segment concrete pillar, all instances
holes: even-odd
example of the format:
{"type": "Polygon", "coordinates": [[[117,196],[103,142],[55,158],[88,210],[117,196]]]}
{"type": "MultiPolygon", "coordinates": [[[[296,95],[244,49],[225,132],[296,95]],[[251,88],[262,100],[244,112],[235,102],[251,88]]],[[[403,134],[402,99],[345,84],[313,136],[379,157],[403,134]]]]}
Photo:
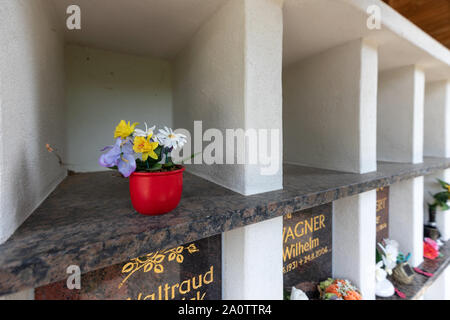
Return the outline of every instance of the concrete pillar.
{"type": "Polygon", "coordinates": [[[359,173],[366,173],[376,170],[376,100],[378,69],[378,58],[377,49],[361,39],[344,44],[285,67],[283,71],[283,106],[284,154],[285,162],[335,170],[359,173]]]}
{"type": "Polygon", "coordinates": [[[283,299],[283,292],[282,233],[283,223],[282,216],[274,219],[230,231],[224,233],[222,238],[223,244],[223,300],[230,300],[235,299],[240,300],[279,300],[283,299]]]}
{"type": "Polygon", "coordinates": [[[425,79],[424,72],[415,66],[407,66],[381,72],[379,76],[378,99],[377,132],[377,154],[378,160],[387,161],[411,163],[420,163],[423,161],[424,93],[425,79]]]}
{"type": "MultiPolygon", "coordinates": [[[[201,139],[202,132],[194,132],[194,121],[202,121],[203,131],[215,128],[225,139],[225,150],[222,161],[211,164],[202,163],[202,156],[194,157],[194,165],[187,166],[190,172],[235,191],[246,195],[282,189],[282,111],[282,96],[281,87],[283,22],[282,17],[282,0],[230,0],[225,3],[199,30],[187,46],[177,56],[174,63],[174,127],[188,129],[195,140],[201,139]],[[269,142],[261,143],[261,134],[255,151],[244,135],[231,137],[235,144],[230,147],[228,129],[241,131],[268,129],[269,142]],[[227,164],[229,159],[236,160],[243,154],[247,162],[238,164],[227,164]],[[265,151],[271,152],[271,163],[263,161],[265,151]],[[249,164],[249,156],[258,156],[258,164],[249,164]],[[239,145],[245,145],[243,150],[237,150],[239,145]]],[[[223,299],[282,299],[283,290],[282,263],[282,217],[223,233],[223,299]]],[[[204,150],[212,141],[201,143],[192,149],[194,153],[204,150]]]]}
{"type": "MultiPolygon", "coordinates": [[[[282,65],[282,40],[283,26],[281,2],[276,0],[229,0],[200,29],[184,50],[176,57],[174,65],[174,123],[175,127],[188,129],[194,135],[194,121],[202,121],[203,130],[218,129],[219,139],[226,138],[225,151],[219,146],[220,159],[211,164],[202,163],[202,154],[194,158],[195,165],[188,166],[188,171],[242,194],[247,195],[282,189],[282,111],[281,73],[282,65]],[[237,130],[271,130],[267,135],[269,142],[261,140],[267,136],[260,134],[256,143],[250,143],[245,135],[229,135],[226,129],[237,130]],[[250,164],[252,155],[257,157],[257,163],[250,164]],[[235,163],[244,155],[245,163],[235,163]],[[245,146],[239,151],[238,145],[245,146]]],[[[195,153],[203,150],[215,139],[206,135],[201,138],[202,132],[196,132],[194,139],[206,139],[193,149],[195,153]]]]}
{"type": "Polygon", "coordinates": [[[376,223],[376,190],[363,193],[334,201],[333,206],[333,276],[350,280],[358,286],[362,294],[364,299],[375,299],[375,273],[376,223]]]}
{"type": "Polygon", "coordinates": [[[427,83],[426,85],[425,96],[424,119],[424,156],[446,157],[450,157],[450,80],[427,83]]]}
{"type": "MultiPolygon", "coordinates": [[[[423,161],[424,105],[425,79],[424,72],[415,66],[408,66],[380,72],[379,77],[377,129],[377,155],[379,160],[410,163],[419,163],[423,161]]],[[[389,232],[391,238],[399,242],[401,251],[406,253],[411,252],[412,256],[411,262],[415,267],[423,261],[423,176],[391,185],[390,192],[389,232]]]]}
{"type": "Polygon", "coordinates": [[[423,260],[423,193],[424,177],[419,177],[408,180],[397,183],[390,186],[390,201],[389,224],[389,232],[390,238],[396,240],[400,246],[400,251],[406,254],[410,252],[412,255],[410,262],[412,266],[418,266],[423,260]]]}

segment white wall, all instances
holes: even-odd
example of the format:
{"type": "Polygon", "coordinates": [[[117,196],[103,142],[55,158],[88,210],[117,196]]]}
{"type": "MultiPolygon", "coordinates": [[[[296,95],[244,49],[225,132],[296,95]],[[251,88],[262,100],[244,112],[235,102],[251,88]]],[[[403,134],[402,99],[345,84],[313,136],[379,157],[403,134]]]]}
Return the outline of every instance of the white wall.
{"type": "Polygon", "coordinates": [[[295,163],[310,166],[360,173],[376,171],[376,122],[377,58],[377,50],[363,40],[355,40],[285,67],[283,71],[283,94],[284,158],[286,162],[295,163]]]}
{"type": "Polygon", "coordinates": [[[99,171],[104,169],[98,165],[98,159],[101,154],[99,150],[105,146],[113,144],[113,135],[115,127],[121,119],[142,123],[141,127],[145,128],[144,121],[151,125],[157,125],[157,127],[172,126],[172,104],[171,67],[168,61],[148,57],[123,54],[77,46],[69,45],[65,49],[66,85],[66,128],[67,132],[66,149],[66,161],[71,169],[78,172],[99,171]]]}
{"type": "MultiPolygon", "coordinates": [[[[203,25],[185,49],[177,56],[174,66],[174,126],[188,129],[193,135],[193,121],[198,120],[203,120],[203,131],[207,128],[216,128],[223,131],[227,128],[242,128],[245,120],[244,97],[245,64],[244,55],[244,43],[245,39],[243,35],[245,28],[244,5],[242,1],[230,0],[203,25]]],[[[189,166],[189,171],[237,191],[245,191],[244,165],[197,165],[189,166]]],[[[202,159],[197,156],[196,160],[202,159]]]]}
{"type": "Polygon", "coordinates": [[[0,108],[1,112],[0,141],[0,243],[5,241],[64,177],[66,171],[58,165],[57,159],[46,151],[45,144],[49,143],[56,147],[64,147],[65,139],[63,109],[64,101],[64,65],[63,42],[52,12],[46,1],[2,0],[0,10],[0,108]]]}
{"type": "Polygon", "coordinates": [[[377,156],[379,160],[410,163],[419,163],[423,161],[424,112],[424,102],[425,80],[424,72],[415,66],[407,66],[381,72],[379,76],[378,101],[377,140],[377,156]]]}
{"type": "Polygon", "coordinates": [[[437,82],[426,83],[425,95],[424,118],[424,156],[450,157],[450,81],[437,81],[437,82]]]}
{"type": "MultiPolygon", "coordinates": [[[[180,52],[175,62],[174,83],[174,122],[176,127],[182,127],[193,133],[193,124],[195,120],[203,120],[203,131],[212,128],[219,129],[225,138],[225,129],[274,128],[281,130],[281,66],[282,14],[279,2],[274,0],[230,0],[205,23],[189,43],[187,47],[180,52]]],[[[280,168],[274,176],[261,176],[259,166],[250,168],[241,164],[219,164],[207,165],[199,163],[188,167],[191,172],[240,193],[248,195],[282,188],[281,157],[281,145],[278,157],[280,168]]],[[[224,156],[229,155],[232,149],[227,149],[224,156]]],[[[195,160],[201,163],[201,156],[196,156],[195,160]]],[[[236,152],[230,155],[236,157],[236,152]]],[[[200,149],[192,151],[197,153],[200,149]]]]}

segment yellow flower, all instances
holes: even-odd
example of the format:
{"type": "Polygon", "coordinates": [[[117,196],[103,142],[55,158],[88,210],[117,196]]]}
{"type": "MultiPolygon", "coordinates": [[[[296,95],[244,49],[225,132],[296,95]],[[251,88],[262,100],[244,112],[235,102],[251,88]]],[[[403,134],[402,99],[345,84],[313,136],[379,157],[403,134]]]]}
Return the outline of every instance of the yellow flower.
{"type": "Polygon", "coordinates": [[[142,153],[142,160],[145,161],[147,160],[149,156],[154,159],[158,159],[158,155],[153,151],[159,146],[158,142],[151,142],[150,139],[153,135],[149,135],[147,138],[140,136],[135,137],[133,149],[136,153],[142,153]]]}
{"type": "Polygon", "coordinates": [[[125,139],[131,135],[134,132],[135,128],[139,123],[134,123],[131,125],[129,120],[127,124],[124,120],[121,120],[117,127],[116,128],[114,135],[114,137],[115,139],[119,137],[123,139],[125,139]]]}

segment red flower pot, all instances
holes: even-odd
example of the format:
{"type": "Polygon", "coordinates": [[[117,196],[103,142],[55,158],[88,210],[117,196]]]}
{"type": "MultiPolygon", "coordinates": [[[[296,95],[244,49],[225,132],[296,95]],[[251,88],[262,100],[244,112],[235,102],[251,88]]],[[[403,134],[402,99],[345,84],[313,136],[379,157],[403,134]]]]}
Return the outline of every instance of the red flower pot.
{"type": "Polygon", "coordinates": [[[184,166],[182,168],[173,171],[149,173],[145,172],[135,172],[130,176],[129,181],[130,193],[132,204],[135,210],[141,214],[146,215],[161,215],[169,212],[175,209],[180,202],[182,191],[184,166]]]}

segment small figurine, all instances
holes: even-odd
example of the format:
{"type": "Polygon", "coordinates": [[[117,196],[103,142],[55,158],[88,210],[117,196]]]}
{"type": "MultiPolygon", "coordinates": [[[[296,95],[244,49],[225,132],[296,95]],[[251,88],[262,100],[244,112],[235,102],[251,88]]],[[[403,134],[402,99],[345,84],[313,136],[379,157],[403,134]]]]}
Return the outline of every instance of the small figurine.
{"type": "Polygon", "coordinates": [[[387,272],[383,267],[384,263],[383,261],[379,261],[376,265],[376,273],[375,271],[376,279],[376,285],[375,294],[380,297],[390,297],[394,295],[395,293],[395,289],[393,285],[387,278],[387,272]]]}
{"type": "Polygon", "coordinates": [[[409,257],[410,259],[411,255],[409,252],[406,257],[401,253],[400,252],[397,261],[397,265],[393,270],[393,278],[398,282],[402,284],[409,284],[413,281],[414,277],[414,272],[410,265],[408,263],[409,257]]]}

